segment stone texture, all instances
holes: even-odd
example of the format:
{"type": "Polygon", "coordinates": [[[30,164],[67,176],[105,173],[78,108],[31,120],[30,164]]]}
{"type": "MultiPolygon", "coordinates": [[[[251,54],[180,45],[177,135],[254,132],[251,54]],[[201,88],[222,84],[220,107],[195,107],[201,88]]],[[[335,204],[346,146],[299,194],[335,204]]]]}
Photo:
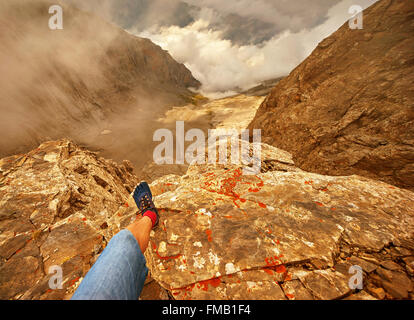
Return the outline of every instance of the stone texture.
{"type": "Polygon", "coordinates": [[[348,260],[350,264],[360,266],[363,270],[365,272],[370,273],[376,270],[378,266],[375,264],[360,258],[353,256],[348,260]]]}
{"type": "Polygon", "coordinates": [[[403,260],[406,265],[406,269],[408,273],[410,276],[414,276],[414,256],[409,256],[411,257],[407,257],[403,258],[403,260]]]}
{"type": "Polygon", "coordinates": [[[380,300],[384,299],[386,296],[385,292],[383,288],[379,288],[371,285],[369,285],[366,289],[369,293],[375,297],[380,300]]]}
{"type": "Polygon", "coordinates": [[[377,300],[376,298],[364,291],[361,291],[348,297],[343,300],[377,300]]]}
{"type": "Polygon", "coordinates": [[[303,285],[299,280],[290,280],[292,281],[288,281],[284,282],[282,286],[285,294],[289,300],[312,300],[314,299],[312,295],[303,285]]]}
{"type": "MultiPolygon", "coordinates": [[[[151,185],[155,196],[155,203],[161,214],[160,228],[151,233],[150,246],[145,255],[153,278],[177,299],[295,299],[336,299],[345,298],[353,293],[347,284],[350,278],[349,267],[358,263],[364,270],[364,284],[371,282],[370,277],[379,266],[379,261],[391,258],[391,249],[394,243],[409,249],[414,230],[414,194],[407,190],[397,188],[384,183],[357,176],[333,177],[309,173],[296,168],[289,154],[282,150],[262,144],[262,165],[270,160],[287,164],[288,168],[262,166],[262,172],[256,175],[243,175],[241,168],[236,165],[191,165],[184,176],[171,175],[158,179],[151,185]],[[267,290],[257,290],[252,282],[261,283],[259,287],[267,290]],[[335,269],[341,264],[345,265],[342,271],[335,269]],[[248,278],[239,275],[249,274],[248,278]]],[[[113,218],[127,220],[132,217],[134,210],[125,207],[113,218]]],[[[391,298],[403,298],[397,290],[388,289],[391,298]]]]}
{"type": "Polygon", "coordinates": [[[271,269],[265,269],[263,270],[246,270],[208,280],[200,281],[181,288],[176,288],[172,290],[172,294],[175,299],[182,300],[192,299],[203,300],[264,300],[285,300],[287,299],[282,289],[275,279],[279,275],[271,269]]]}
{"type": "MultiPolygon", "coordinates": [[[[349,267],[356,264],[364,269],[364,286],[369,294],[381,299],[408,299],[413,295],[413,280],[410,271],[413,256],[414,208],[413,193],[384,183],[356,176],[332,177],[305,172],[296,167],[289,153],[262,143],[262,171],[256,175],[243,175],[239,165],[190,165],[185,175],[168,175],[154,181],[151,186],[161,216],[160,227],[151,232],[149,248],[145,254],[151,275],[144,287],[141,299],[343,299],[369,299],[367,295],[348,289],[349,267]]],[[[69,299],[112,236],[136,219],[137,208],[130,194],[137,182],[129,164],[121,165],[98,157],[66,140],[44,143],[31,153],[0,159],[0,295],[2,299],[69,299]],[[53,265],[62,265],[64,285],[63,290],[50,290],[48,268],[53,265]]]]}
{"type": "Polygon", "coordinates": [[[387,270],[382,268],[378,268],[376,272],[378,276],[374,278],[375,284],[383,287],[386,292],[392,297],[399,299],[405,299],[409,298],[409,293],[413,291],[413,283],[407,275],[403,272],[398,272],[387,270]]]}
{"type": "Polygon", "coordinates": [[[249,127],[262,129],[263,140],[292,153],[297,166],[304,170],[328,175],[346,175],[355,174],[381,180],[400,187],[414,190],[414,93],[412,86],[414,79],[414,49],[412,16],[414,12],[414,2],[402,0],[380,0],[364,12],[363,30],[351,30],[347,22],[336,32],[320,43],[310,56],[275,87],[262,104],[249,127]]]}
{"type": "Polygon", "coordinates": [[[86,273],[97,255],[101,252],[109,238],[105,238],[105,231],[102,227],[125,201],[137,182],[137,178],[123,165],[119,165],[112,161],[99,158],[93,153],[82,149],[67,140],[44,143],[29,153],[6,158],[0,160],[0,279],[0,299],[64,299],[68,293],[73,293],[73,288],[86,273]],[[52,264],[62,266],[64,285],[62,290],[49,290],[49,268],[52,264]]]}
{"type": "Polygon", "coordinates": [[[381,266],[389,270],[396,271],[400,271],[402,270],[401,266],[400,266],[396,263],[390,260],[388,260],[381,263],[381,266]]]}
{"type": "Polygon", "coordinates": [[[341,274],[331,270],[317,270],[313,272],[307,272],[300,276],[301,281],[304,285],[313,295],[319,299],[324,300],[329,300],[341,298],[351,291],[348,285],[348,278],[341,274]]]}

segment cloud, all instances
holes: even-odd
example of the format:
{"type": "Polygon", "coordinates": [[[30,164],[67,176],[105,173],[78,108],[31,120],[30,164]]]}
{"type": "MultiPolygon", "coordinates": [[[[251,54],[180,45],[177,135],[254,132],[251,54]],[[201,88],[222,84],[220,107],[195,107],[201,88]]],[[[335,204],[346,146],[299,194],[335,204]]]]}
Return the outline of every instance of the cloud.
{"type": "Polygon", "coordinates": [[[203,83],[202,91],[207,94],[229,92],[253,86],[264,80],[287,75],[295,67],[309,55],[319,42],[337,29],[350,17],[348,10],[351,5],[357,4],[365,8],[377,0],[254,0],[126,0],[122,1],[112,0],[66,0],[76,2],[85,9],[101,15],[135,35],[149,38],[171,54],[178,61],[185,64],[192,72],[195,77],[203,83]]]}
{"type": "MultiPolygon", "coordinates": [[[[319,42],[336,30],[351,17],[348,12],[350,6],[357,3],[353,0],[344,0],[329,8],[324,20],[313,13],[320,11],[320,6],[326,5],[326,1],[314,2],[319,4],[319,9],[312,9],[312,5],[305,5],[304,1],[295,1],[294,5],[288,6],[286,1],[280,1],[286,6],[280,5],[288,15],[279,22],[281,31],[270,39],[259,44],[239,45],[225,37],[225,30],[215,30],[212,26],[215,22],[214,10],[219,10],[223,13],[227,13],[232,10],[238,14],[258,18],[265,22],[269,22],[272,15],[277,17],[277,11],[271,13],[274,6],[272,1],[263,0],[255,2],[255,6],[251,6],[252,1],[227,1],[203,0],[197,2],[206,7],[200,11],[198,20],[184,27],[172,26],[154,26],[143,31],[132,28],[129,31],[140,36],[149,38],[166,50],[178,61],[185,64],[203,84],[202,91],[208,95],[213,93],[233,91],[239,88],[246,89],[264,80],[287,75],[293,69],[309,55],[319,42]],[[318,20],[323,22],[313,27],[318,20]],[[308,10],[310,19],[306,19],[308,10]],[[232,7],[232,3],[237,5],[232,7]],[[313,26],[309,28],[305,25],[313,26]],[[291,17],[289,22],[289,13],[291,17]]],[[[377,0],[361,0],[357,2],[365,9],[377,0]]],[[[195,5],[196,1],[187,0],[195,5]]]]}
{"type": "Polygon", "coordinates": [[[297,32],[305,28],[311,28],[325,21],[328,9],[341,0],[313,0],[310,6],[308,0],[257,0],[253,1],[249,0],[128,0],[121,1],[115,0],[64,0],[81,8],[100,15],[104,18],[110,20],[125,29],[134,29],[140,31],[156,26],[174,26],[185,27],[200,19],[207,18],[213,31],[223,31],[223,38],[239,44],[258,44],[286,30],[297,32]]]}
{"type": "Polygon", "coordinates": [[[183,0],[192,5],[197,5],[202,8],[208,8],[212,9],[223,16],[230,15],[237,15],[245,19],[253,19],[275,26],[280,31],[288,29],[295,32],[305,28],[309,28],[321,23],[325,18],[327,12],[330,7],[340,2],[340,0],[315,0],[310,3],[308,0],[281,0],[277,1],[271,0],[236,0],[225,1],[219,0],[183,0]]]}

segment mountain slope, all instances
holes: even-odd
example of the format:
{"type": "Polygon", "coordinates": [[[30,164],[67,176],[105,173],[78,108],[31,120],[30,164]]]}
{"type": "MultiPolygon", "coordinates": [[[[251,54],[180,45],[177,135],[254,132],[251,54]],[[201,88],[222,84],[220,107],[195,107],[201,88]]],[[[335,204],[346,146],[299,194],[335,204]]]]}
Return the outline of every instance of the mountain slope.
{"type": "Polygon", "coordinates": [[[100,133],[116,121],[113,117],[125,114],[139,114],[136,121],[144,122],[147,118],[146,109],[151,107],[151,112],[162,111],[166,105],[184,103],[192,94],[187,88],[201,85],[185,66],[174,61],[170,55],[147,39],[137,38],[97,17],[61,3],[63,10],[63,30],[52,31],[48,27],[48,22],[51,15],[47,12],[50,6],[59,3],[58,1],[29,0],[5,0],[0,3],[0,91],[1,100],[0,107],[2,115],[0,122],[0,156],[27,151],[46,139],[54,138],[69,137],[78,142],[111,151],[109,155],[116,155],[118,150],[114,149],[104,141],[97,141],[100,133]]]}
{"type": "Polygon", "coordinates": [[[364,30],[351,30],[347,23],[336,32],[320,43],[313,53],[286,78],[280,81],[262,104],[249,127],[262,129],[262,134],[266,142],[292,153],[296,164],[304,170],[325,174],[336,175],[357,174],[377,179],[405,188],[414,188],[414,28],[414,1],[381,0],[364,12],[364,30]]]}
{"type": "MultiPolygon", "coordinates": [[[[192,164],[184,176],[171,175],[162,177],[151,184],[155,203],[160,213],[160,226],[150,234],[150,244],[145,254],[153,282],[147,281],[142,295],[154,299],[167,298],[167,290],[174,299],[272,299],[375,299],[414,299],[413,271],[414,193],[362,177],[331,177],[305,172],[296,167],[290,154],[262,143],[262,172],[255,176],[242,175],[239,165],[192,164]],[[364,291],[349,289],[349,267],[359,265],[364,270],[364,291]]],[[[0,159],[0,291],[0,299],[65,299],[69,298],[112,237],[136,218],[137,208],[131,194],[138,180],[128,160],[121,165],[103,158],[66,140],[46,142],[28,153],[0,159]],[[63,273],[63,288],[55,291],[49,287],[49,266],[61,265],[63,273]]]]}
{"type": "MultiPolygon", "coordinates": [[[[357,176],[341,177],[326,176],[302,171],[296,167],[289,153],[261,143],[261,172],[256,175],[243,175],[241,166],[231,164],[231,154],[227,153],[227,164],[191,164],[184,176],[170,175],[158,179],[151,184],[155,204],[161,213],[160,228],[150,235],[151,244],[144,254],[152,277],[176,299],[226,300],[343,299],[384,299],[413,299],[412,257],[414,224],[414,193],[385,183],[357,176]],[[363,270],[364,290],[357,292],[349,287],[351,265],[359,265],[363,270]]],[[[123,207],[115,217],[133,216],[135,210],[131,204],[128,208],[123,207]]],[[[129,204],[134,203],[130,196],[129,204]]]]}

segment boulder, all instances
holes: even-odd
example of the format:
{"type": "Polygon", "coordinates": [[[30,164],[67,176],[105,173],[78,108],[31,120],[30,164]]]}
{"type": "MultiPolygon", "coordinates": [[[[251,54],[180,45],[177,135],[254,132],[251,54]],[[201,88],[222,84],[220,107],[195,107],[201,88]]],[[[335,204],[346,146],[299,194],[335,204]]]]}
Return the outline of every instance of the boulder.
{"type": "MultiPolygon", "coordinates": [[[[151,183],[155,203],[161,215],[160,226],[151,232],[149,247],[145,254],[150,272],[141,299],[290,299],[371,299],[369,293],[377,298],[406,299],[413,296],[412,258],[414,254],[414,194],[410,191],[358,176],[331,177],[307,172],[297,168],[290,153],[261,143],[261,170],[255,175],[244,175],[242,166],[234,164],[191,164],[185,175],[167,175],[151,183]],[[350,268],[359,265],[363,271],[363,285],[367,293],[349,288],[350,268]]],[[[98,157],[66,140],[45,143],[29,153],[0,160],[0,298],[5,299],[69,299],[112,236],[136,219],[137,208],[131,194],[138,181],[127,161],[122,165],[98,157]],[[63,273],[63,289],[51,290],[49,283],[52,266],[61,266],[63,273]]]]}
{"type": "MultiPolygon", "coordinates": [[[[412,243],[414,228],[414,192],[355,175],[335,177],[306,172],[296,168],[287,152],[262,143],[262,171],[256,175],[243,175],[241,166],[234,165],[191,164],[185,176],[171,175],[158,179],[151,185],[155,198],[155,203],[161,214],[160,226],[151,235],[149,248],[145,254],[152,277],[176,299],[313,299],[368,298],[349,287],[349,266],[360,265],[364,272],[364,285],[371,282],[370,278],[378,266],[374,262],[393,258],[390,248],[402,247],[413,256],[412,243]],[[279,164],[285,163],[286,167],[265,166],[270,161],[279,164]],[[335,267],[347,264],[342,272],[335,267]]],[[[122,219],[127,220],[133,216],[134,209],[124,207],[114,218],[122,228],[122,219]]],[[[385,290],[394,298],[404,298],[408,296],[386,283],[385,290]]],[[[407,276],[410,286],[414,279],[407,276]]]]}
{"type": "Polygon", "coordinates": [[[63,299],[69,297],[110,239],[104,226],[109,218],[117,212],[137,183],[137,179],[125,165],[119,165],[112,161],[99,158],[93,153],[83,149],[66,140],[45,143],[29,153],[0,159],[0,299],[63,299]],[[48,283],[50,278],[54,273],[49,273],[49,268],[56,265],[62,267],[63,275],[63,290],[51,290],[48,283]]]}

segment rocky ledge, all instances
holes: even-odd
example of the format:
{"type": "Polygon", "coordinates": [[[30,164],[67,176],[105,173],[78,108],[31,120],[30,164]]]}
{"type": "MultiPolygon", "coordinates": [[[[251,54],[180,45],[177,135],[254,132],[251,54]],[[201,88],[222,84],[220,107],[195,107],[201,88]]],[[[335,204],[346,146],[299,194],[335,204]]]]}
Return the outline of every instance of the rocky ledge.
{"type": "Polygon", "coordinates": [[[106,245],[105,230],[108,226],[106,222],[118,209],[127,198],[137,181],[128,162],[121,165],[98,157],[93,153],[78,147],[66,140],[45,143],[29,153],[0,159],[0,299],[62,299],[69,296],[106,245]],[[63,273],[63,288],[59,290],[51,290],[48,283],[51,276],[56,273],[49,274],[49,268],[54,265],[62,266],[63,273]]]}
{"type": "MultiPolygon", "coordinates": [[[[151,276],[144,287],[142,299],[400,299],[413,299],[414,253],[414,192],[358,176],[333,177],[304,172],[296,167],[289,153],[262,143],[262,171],[256,175],[243,175],[241,167],[234,165],[191,165],[184,176],[168,175],[153,182],[151,186],[161,215],[160,227],[151,232],[150,245],[145,255],[151,276]],[[350,266],[359,266],[363,271],[363,289],[350,289],[350,266]]],[[[112,236],[135,219],[137,209],[130,194],[138,180],[127,160],[121,165],[104,159],[65,140],[43,143],[39,148],[28,153],[0,160],[0,299],[68,299],[112,236]],[[54,291],[49,288],[49,266],[58,265],[63,268],[63,289],[54,291]]]]}
{"type": "Polygon", "coordinates": [[[254,176],[243,175],[240,166],[191,165],[184,176],[166,176],[154,182],[151,187],[156,195],[155,202],[162,214],[161,227],[151,234],[151,245],[146,254],[148,264],[154,279],[170,292],[175,299],[413,299],[414,251],[414,193],[380,182],[357,176],[333,177],[305,172],[295,167],[290,154],[276,148],[262,144],[262,172],[254,176]],[[351,279],[350,266],[360,266],[363,271],[363,290],[351,290],[349,284],[351,279]]]}

